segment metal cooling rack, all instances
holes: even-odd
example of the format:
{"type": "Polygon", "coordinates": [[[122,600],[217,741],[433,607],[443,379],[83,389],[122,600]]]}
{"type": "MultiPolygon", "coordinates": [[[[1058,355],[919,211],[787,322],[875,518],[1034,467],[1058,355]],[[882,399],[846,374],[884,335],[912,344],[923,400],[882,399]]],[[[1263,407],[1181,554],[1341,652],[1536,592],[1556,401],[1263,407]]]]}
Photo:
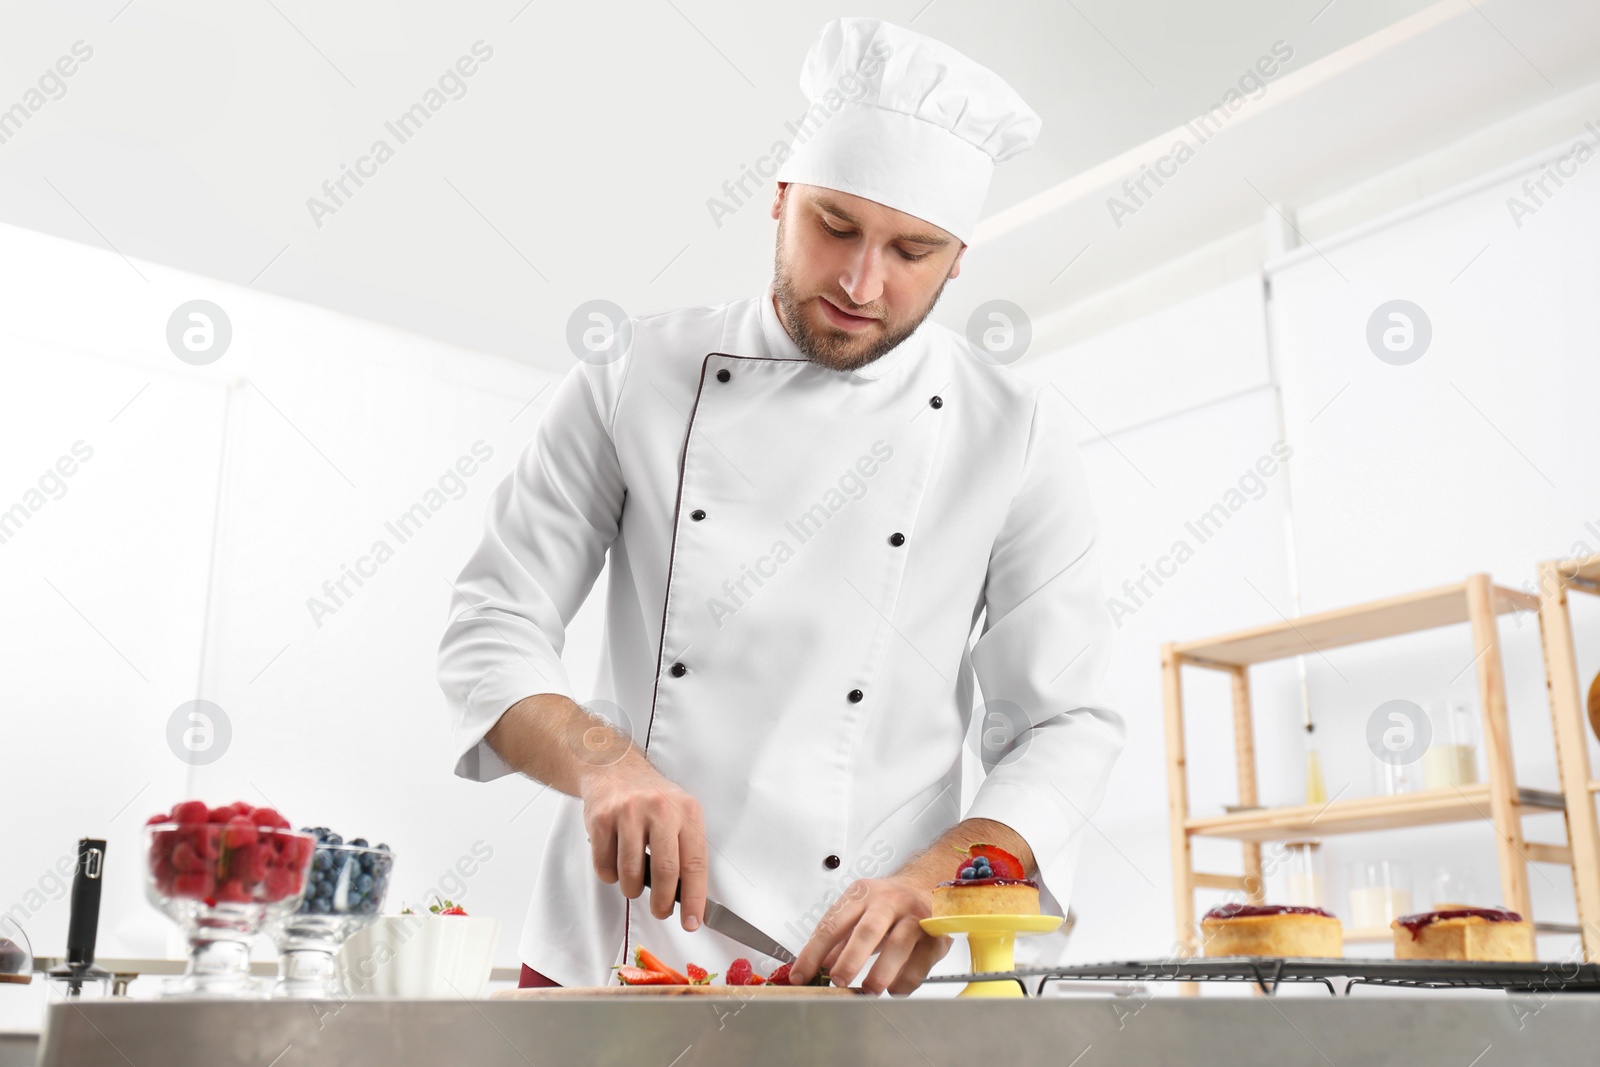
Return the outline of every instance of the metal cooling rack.
{"type": "Polygon", "coordinates": [[[1349,995],[1357,984],[1432,989],[1480,989],[1533,993],[1558,992],[1600,992],[1600,964],[1554,961],[1524,963],[1367,959],[1221,957],[1217,958],[1183,958],[1020,969],[1014,971],[929,977],[926,982],[1016,981],[1027,996],[1029,979],[1039,979],[1031,995],[1041,995],[1048,984],[1056,981],[1177,982],[1241,982],[1253,984],[1270,996],[1281,983],[1321,983],[1334,995],[1339,995],[1334,979],[1345,979],[1344,994],[1349,995]]]}

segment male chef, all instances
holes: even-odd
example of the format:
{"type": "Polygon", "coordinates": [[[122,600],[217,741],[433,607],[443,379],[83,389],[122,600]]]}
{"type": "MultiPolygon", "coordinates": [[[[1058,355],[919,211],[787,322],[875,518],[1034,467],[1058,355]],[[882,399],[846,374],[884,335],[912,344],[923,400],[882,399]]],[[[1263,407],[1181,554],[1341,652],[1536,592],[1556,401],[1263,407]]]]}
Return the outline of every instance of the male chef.
{"type": "Polygon", "coordinates": [[[680,970],[691,960],[717,973],[751,950],[702,925],[708,897],[799,953],[790,981],[803,984],[826,966],[833,982],[901,994],[916,988],[951,944],[922,932],[934,885],[954,877],[968,845],[988,842],[1018,856],[1058,915],[1069,896],[1079,835],[1099,803],[1125,731],[1102,688],[1113,634],[1096,561],[1097,526],[1062,395],[989,360],[927,317],[971,240],[994,166],[1032,145],[1041,122],[1002,78],[939,42],[872,18],[829,22],[805,59],[801,83],[814,108],[777,174],[775,276],[760,296],[629,319],[627,344],[586,357],[563,377],[531,442],[487,504],[484,537],[457,580],[438,673],[453,713],[456,774],[484,782],[516,771],[547,786],[556,806],[520,944],[524,985],[603,985],[640,945],[680,970]],[[573,685],[560,660],[566,628],[609,559],[602,662],[592,691],[573,685]],[[981,699],[987,775],[962,813],[962,745],[981,699]]]}

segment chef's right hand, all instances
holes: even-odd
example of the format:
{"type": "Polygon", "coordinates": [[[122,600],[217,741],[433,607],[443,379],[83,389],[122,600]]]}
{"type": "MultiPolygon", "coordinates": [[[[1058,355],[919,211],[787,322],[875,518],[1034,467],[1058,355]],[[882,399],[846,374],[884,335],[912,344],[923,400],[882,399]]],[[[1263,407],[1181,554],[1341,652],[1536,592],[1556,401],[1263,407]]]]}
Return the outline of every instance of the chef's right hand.
{"type": "Polygon", "coordinates": [[[703,921],[707,889],[707,843],[702,812],[696,799],[661,774],[636,750],[611,765],[593,768],[583,776],[579,792],[596,873],[607,885],[620,882],[623,894],[631,900],[641,896],[646,848],[650,853],[651,881],[650,911],[658,920],[670,917],[681,880],[680,922],[685,931],[696,931],[703,921]]]}

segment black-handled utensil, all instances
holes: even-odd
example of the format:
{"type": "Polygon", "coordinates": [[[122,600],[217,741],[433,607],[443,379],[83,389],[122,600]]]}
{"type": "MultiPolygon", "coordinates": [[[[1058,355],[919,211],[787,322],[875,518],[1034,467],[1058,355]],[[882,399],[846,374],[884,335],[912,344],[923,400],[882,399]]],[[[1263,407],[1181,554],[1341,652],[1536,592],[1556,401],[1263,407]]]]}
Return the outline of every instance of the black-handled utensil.
{"type": "Polygon", "coordinates": [[[107,843],[104,839],[85,839],[78,842],[78,859],[71,891],[70,912],[65,956],[62,964],[50,970],[49,978],[66,982],[68,997],[80,996],[85,981],[100,981],[110,977],[108,973],[94,964],[107,843]]]}
{"type": "MultiPolygon", "coordinates": [[[[643,887],[648,888],[652,887],[651,874],[651,860],[650,855],[647,851],[644,856],[643,875],[643,887]]],[[[677,884],[674,896],[674,902],[681,904],[682,881],[680,879],[677,884]]]]}
{"type": "Polygon", "coordinates": [[[106,841],[98,839],[79,839],[78,861],[72,886],[69,927],[66,945],[66,960],[69,966],[87,968],[94,963],[102,889],[106,841]]]}

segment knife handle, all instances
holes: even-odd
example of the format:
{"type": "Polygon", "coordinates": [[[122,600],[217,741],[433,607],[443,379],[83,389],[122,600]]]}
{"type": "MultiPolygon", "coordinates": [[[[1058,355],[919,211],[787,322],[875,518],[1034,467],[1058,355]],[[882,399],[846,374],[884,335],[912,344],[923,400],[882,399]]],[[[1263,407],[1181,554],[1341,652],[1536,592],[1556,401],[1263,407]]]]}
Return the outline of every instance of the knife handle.
{"type": "MultiPolygon", "coordinates": [[[[651,888],[651,864],[650,855],[647,851],[645,854],[643,868],[643,886],[647,888],[651,888]]],[[[675,888],[674,903],[681,903],[681,898],[682,882],[680,878],[675,888]]]]}
{"type": "Polygon", "coordinates": [[[71,890],[70,912],[66,959],[69,965],[86,967],[94,963],[101,896],[103,869],[106,847],[105,839],[85,839],[79,840],[77,865],[71,890]]]}

